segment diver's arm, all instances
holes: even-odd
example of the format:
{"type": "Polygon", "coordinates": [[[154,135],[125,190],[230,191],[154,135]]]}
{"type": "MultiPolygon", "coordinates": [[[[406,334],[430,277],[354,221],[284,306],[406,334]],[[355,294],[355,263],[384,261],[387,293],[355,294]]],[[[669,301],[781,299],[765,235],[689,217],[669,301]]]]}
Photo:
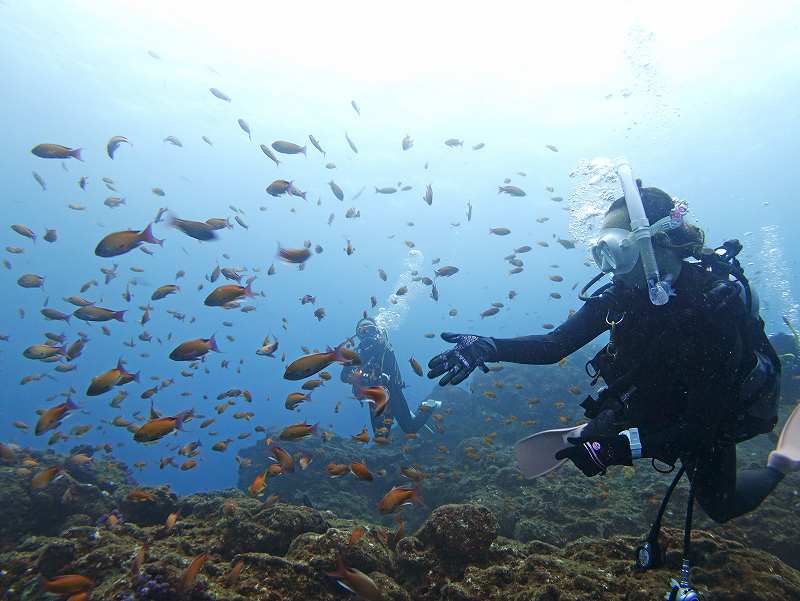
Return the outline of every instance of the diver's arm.
{"type": "Polygon", "coordinates": [[[550,333],[543,335],[533,335],[507,339],[493,338],[497,351],[494,360],[526,364],[553,364],[585,345],[607,329],[606,317],[608,309],[607,304],[600,299],[593,299],[586,303],[571,317],[550,333]]]}

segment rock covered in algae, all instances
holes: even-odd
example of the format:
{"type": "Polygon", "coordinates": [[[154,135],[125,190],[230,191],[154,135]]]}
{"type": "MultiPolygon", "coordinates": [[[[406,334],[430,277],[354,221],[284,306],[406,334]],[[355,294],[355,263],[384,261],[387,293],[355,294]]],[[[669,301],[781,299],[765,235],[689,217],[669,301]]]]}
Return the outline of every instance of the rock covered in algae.
{"type": "Polygon", "coordinates": [[[424,523],[415,536],[422,544],[432,548],[440,563],[451,569],[457,570],[471,563],[479,563],[485,561],[490,547],[497,536],[498,523],[494,515],[485,506],[468,504],[453,504],[441,506],[435,509],[424,523]]]}
{"type": "Polygon", "coordinates": [[[32,534],[53,535],[68,526],[91,522],[102,515],[108,513],[115,507],[116,501],[113,496],[119,485],[131,482],[126,466],[115,460],[98,456],[88,465],[75,465],[65,456],[58,455],[51,451],[26,450],[19,452],[38,465],[32,469],[13,465],[0,465],[0,548],[11,545],[32,534]],[[38,471],[57,465],[62,468],[61,474],[42,489],[33,489],[30,485],[31,480],[38,471]]]}
{"type": "Polygon", "coordinates": [[[378,530],[370,529],[355,543],[349,544],[351,531],[334,528],[330,528],[325,532],[321,534],[311,532],[299,535],[293,541],[285,557],[303,562],[320,569],[330,570],[335,564],[336,553],[341,555],[346,565],[356,568],[366,573],[379,572],[390,574],[395,572],[393,553],[379,537],[378,530]]]}
{"type": "Polygon", "coordinates": [[[323,533],[329,528],[329,524],[319,511],[308,507],[280,504],[257,511],[246,517],[234,515],[225,521],[223,536],[223,544],[226,550],[232,554],[252,552],[260,552],[284,556],[295,537],[308,532],[323,533]]]}
{"type": "Polygon", "coordinates": [[[178,497],[166,487],[147,489],[150,496],[147,500],[134,500],[127,496],[120,500],[119,507],[125,518],[139,525],[147,526],[163,524],[169,514],[176,510],[178,497]]]}

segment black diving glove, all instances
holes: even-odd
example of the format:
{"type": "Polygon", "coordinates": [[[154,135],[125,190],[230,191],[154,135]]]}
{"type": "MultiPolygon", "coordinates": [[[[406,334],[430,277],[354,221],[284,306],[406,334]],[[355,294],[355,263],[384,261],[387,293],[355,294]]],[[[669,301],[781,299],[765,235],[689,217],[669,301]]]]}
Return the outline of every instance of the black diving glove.
{"type": "Polygon", "coordinates": [[[457,385],[467,378],[477,366],[485,372],[489,372],[484,361],[495,361],[497,350],[494,342],[491,338],[472,335],[457,334],[446,332],[441,334],[441,338],[447,342],[454,343],[455,347],[436,356],[428,362],[428,366],[430,370],[427,375],[431,379],[444,375],[439,381],[440,387],[449,384],[457,385]]]}
{"type": "Polygon", "coordinates": [[[612,437],[587,439],[581,437],[567,439],[573,446],[558,451],[555,456],[556,460],[569,459],[587,476],[591,477],[606,472],[607,467],[614,465],[632,465],[632,458],[629,439],[623,435],[617,435],[612,437]]]}

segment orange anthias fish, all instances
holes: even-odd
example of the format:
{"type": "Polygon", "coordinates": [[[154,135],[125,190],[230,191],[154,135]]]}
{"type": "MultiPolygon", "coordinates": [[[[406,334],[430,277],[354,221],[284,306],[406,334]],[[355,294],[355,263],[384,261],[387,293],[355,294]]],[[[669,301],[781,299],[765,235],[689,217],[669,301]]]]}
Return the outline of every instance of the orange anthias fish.
{"type": "Polygon", "coordinates": [[[354,462],[350,464],[350,471],[358,478],[362,480],[369,481],[373,481],[374,477],[367,467],[366,462],[362,461],[363,462],[354,462]]]}
{"type": "Polygon", "coordinates": [[[368,443],[370,439],[368,429],[366,426],[356,435],[351,436],[351,440],[362,443],[368,443]]]}
{"type": "Polygon", "coordinates": [[[194,361],[201,358],[211,351],[220,352],[213,335],[208,339],[201,338],[187,341],[180,344],[170,353],[169,358],[175,361],[194,361]]]}
{"type": "Polygon", "coordinates": [[[115,386],[134,381],[138,382],[139,374],[131,374],[125,370],[122,360],[120,359],[115,368],[107,371],[93,378],[86,392],[87,396],[96,396],[109,391],[115,386]]]}
{"type": "Polygon", "coordinates": [[[42,414],[37,422],[35,429],[35,434],[40,435],[47,431],[58,427],[67,415],[71,411],[79,407],[69,399],[67,401],[49,409],[42,414]]]}
{"type": "Polygon", "coordinates": [[[255,293],[251,289],[253,279],[250,279],[245,287],[239,285],[233,284],[219,286],[208,295],[204,302],[205,306],[223,306],[244,297],[254,297],[255,293]]]}
{"type": "Polygon", "coordinates": [[[141,569],[146,559],[147,545],[145,542],[143,545],[138,548],[133,557],[131,561],[130,568],[130,575],[135,578],[141,571],[141,569]]]}
{"type": "Polygon", "coordinates": [[[31,489],[37,490],[45,488],[62,470],[61,466],[56,465],[51,467],[46,468],[38,472],[31,480],[31,489]]]}
{"type": "Polygon", "coordinates": [[[191,591],[194,587],[197,576],[205,563],[209,558],[208,554],[204,553],[195,558],[183,573],[181,580],[181,590],[185,593],[191,591]]]}
{"type": "Polygon", "coordinates": [[[325,573],[330,577],[335,578],[340,585],[356,594],[360,598],[366,601],[381,601],[383,598],[382,594],[373,580],[368,576],[362,572],[354,568],[347,567],[344,563],[340,555],[337,555],[337,566],[335,571],[325,573]]]}
{"type": "Polygon", "coordinates": [[[414,482],[419,482],[427,477],[427,474],[411,466],[407,467],[402,467],[400,470],[401,474],[410,480],[414,482]]]}
{"type": "MultiPolygon", "coordinates": [[[[285,248],[278,245],[277,257],[282,260],[288,263],[298,264],[302,264],[311,257],[311,251],[307,248],[300,248],[296,249],[292,248],[285,248]]],[[[271,187],[275,191],[274,185],[280,181],[286,181],[284,180],[277,180],[267,188],[267,191],[274,196],[279,195],[269,191],[271,187]]],[[[291,182],[287,182],[289,186],[286,186],[285,191],[291,192],[294,188],[291,182]]]]}
{"type": "Polygon", "coordinates": [[[164,417],[152,419],[143,425],[134,433],[134,441],[144,443],[156,441],[175,430],[182,430],[183,422],[193,414],[193,410],[188,410],[171,417],[164,417]]]}
{"type": "Polygon", "coordinates": [[[228,573],[226,577],[226,585],[230,588],[235,587],[238,582],[241,572],[244,566],[244,560],[241,559],[236,562],[228,573]]]}
{"type": "Polygon", "coordinates": [[[348,464],[339,464],[331,462],[326,467],[326,472],[329,476],[333,478],[342,476],[348,472],[350,468],[348,464]]]}
{"type": "Polygon", "coordinates": [[[367,531],[364,527],[358,527],[353,529],[351,533],[347,545],[351,546],[355,544],[365,535],[367,531]]]}
{"type": "Polygon", "coordinates": [[[335,362],[347,365],[360,365],[360,359],[356,353],[343,345],[339,345],[334,349],[329,349],[325,352],[321,353],[315,353],[301,357],[291,363],[287,366],[283,378],[289,380],[299,380],[307,378],[319,372],[335,362]]]}
{"type": "Polygon", "coordinates": [[[41,576],[41,582],[43,587],[47,592],[60,595],[73,595],[91,590],[94,586],[94,582],[90,579],[80,575],[70,574],[55,577],[51,581],[41,576]]]}
{"type": "Polygon", "coordinates": [[[169,514],[166,519],[165,523],[166,529],[170,530],[176,525],[177,521],[180,516],[180,510],[169,514]]]}
{"type": "Polygon", "coordinates": [[[298,462],[302,471],[306,470],[309,467],[313,460],[312,456],[306,453],[299,457],[298,462]]]}
{"type": "Polygon", "coordinates": [[[394,487],[379,501],[378,508],[381,514],[387,514],[396,513],[405,505],[416,503],[420,505],[424,505],[424,501],[420,495],[420,490],[417,485],[413,488],[405,487],[394,487]]]}
{"type": "Polygon", "coordinates": [[[267,472],[266,471],[256,476],[256,477],[248,488],[248,492],[249,496],[253,497],[257,497],[261,495],[265,491],[266,485],[267,472]]]}
{"type": "Polygon", "coordinates": [[[152,224],[149,224],[145,229],[140,231],[132,230],[116,232],[107,235],[99,242],[95,250],[97,256],[106,258],[120,255],[128,252],[138,247],[143,243],[150,243],[163,245],[163,240],[156,239],[152,233],[152,224]]]}
{"type": "Polygon", "coordinates": [[[148,491],[137,488],[130,491],[126,497],[130,501],[141,502],[148,501],[152,501],[154,497],[152,491],[148,491]]]}
{"type": "Polygon", "coordinates": [[[372,409],[373,415],[378,416],[382,414],[388,405],[389,397],[389,391],[383,386],[371,386],[367,387],[361,387],[357,388],[357,399],[368,399],[368,402],[372,403],[372,409]]]}
{"type": "Polygon", "coordinates": [[[270,448],[273,455],[280,465],[283,473],[290,473],[294,471],[294,461],[290,454],[280,447],[274,446],[270,448]]]}
{"type": "Polygon", "coordinates": [[[318,429],[318,424],[311,425],[307,423],[303,422],[297,424],[293,424],[286,427],[282,430],[279,436],[280,439],[290,441],[297,440],[313,434],[317,433],[318,429]]]}
{"type": "Polygon", "coordinates": [[[397,544],[401,539],[405,537],[405,523],[399,515],[394,515],[395,522],[399,525],[397,530],[392,537],[391,546],[392,549],[396,548],[397,544]]]}
{"type": "Polygon", "coordinates": [[[266,471],[267,477],[275,477],[279,476],[283,474],[283,469],[281,465],[276,463],[277,464],[272,464],[267,467],[266,471]]]}

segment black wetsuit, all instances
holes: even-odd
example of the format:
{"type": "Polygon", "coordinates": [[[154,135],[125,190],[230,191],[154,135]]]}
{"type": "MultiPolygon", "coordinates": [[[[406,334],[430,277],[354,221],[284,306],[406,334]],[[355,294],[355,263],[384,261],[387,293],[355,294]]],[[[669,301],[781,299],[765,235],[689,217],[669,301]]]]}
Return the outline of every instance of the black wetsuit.
{"type": "Polygon", "coordinates": [[[359,368],[364,374],[359,384],[365,386],[381,385],[385,386],[389,394],[388,405],[381,415],[376,416],[370,411],[373,434],[380,427],[388,427],[385,421],[389,418],[395,419],[404,433],[416,433],[423,427],[430,416],[431,412],[419,411],[414,415],[410,410],[403,392],[403,382],[394,352],[386,346],[379,344],[367,348],[360,346],[357,350],[362,362],[360,366],[354,367],[343,367],[341,375],[341,381],[353,384],[355,394],[356,385],[351,380],[354,371],[359,368]]]}
{"type": "Polygon", "coordinates": [[[713,520],[723,522],[748,512],[758,506],[783,476],[772,467],[736,472],[736,442],[731,438],[742,379],[754,364],[753,354],[746,351],[738,324],[745,316],[744,305],[738,297],[721,308],[710,292],[723,281],[695,265],[685,263],[674,285],[676,295],[664,306],[654,307],[643,293],[613,285],[609,292],[593,298],[564,323],[550,333],[509,339],[494,339],[497,349],[497,360],[528,364],[552,364],[571,354],[611,328],[608,322],[616,321],[611,354],[606,347],[591,361],[613,394],[608,395],[615,420],[607,426],[611,435],[629,427],[637,427],[640,432],[644,455],[673,464],[678,458],[686,466],[699,503],[713,520]]]}

